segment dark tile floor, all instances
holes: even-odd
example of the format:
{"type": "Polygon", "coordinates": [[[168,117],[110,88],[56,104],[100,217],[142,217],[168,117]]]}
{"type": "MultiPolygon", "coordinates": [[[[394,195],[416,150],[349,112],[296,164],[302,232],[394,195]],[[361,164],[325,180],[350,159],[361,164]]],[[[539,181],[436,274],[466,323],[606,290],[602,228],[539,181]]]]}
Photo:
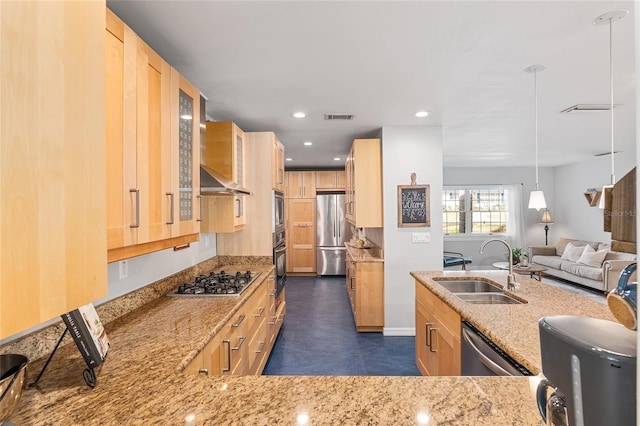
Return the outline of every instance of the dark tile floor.
{"type": "Polygon", "coordinates": [[[415,337],[384,336],[380,333],[357,333],[349,303],[344,277],[288,277],[286,287],[287,313],[283,326],[263,373],[267,375],[337,375],[410,376],[421,375],[415,364],[415,337]]]}

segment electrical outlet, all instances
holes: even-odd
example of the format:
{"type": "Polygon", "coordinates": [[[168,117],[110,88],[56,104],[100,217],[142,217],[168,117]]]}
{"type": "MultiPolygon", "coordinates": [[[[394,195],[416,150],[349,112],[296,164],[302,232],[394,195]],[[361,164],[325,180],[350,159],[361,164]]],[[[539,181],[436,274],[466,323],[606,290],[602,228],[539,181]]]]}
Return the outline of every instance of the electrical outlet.
{"type": "Polygon", "coordinates": [[[122,279],[127,278],[128,276],[128,262],[127,260],[123,260],[119,262],[119,278],[122,279]]]}
{"type": "Polygon", "coordinates": [[[412,235],[412,243],[429,243],[430,241],[430,233],[428,232],[413,232],[412,235]]]}

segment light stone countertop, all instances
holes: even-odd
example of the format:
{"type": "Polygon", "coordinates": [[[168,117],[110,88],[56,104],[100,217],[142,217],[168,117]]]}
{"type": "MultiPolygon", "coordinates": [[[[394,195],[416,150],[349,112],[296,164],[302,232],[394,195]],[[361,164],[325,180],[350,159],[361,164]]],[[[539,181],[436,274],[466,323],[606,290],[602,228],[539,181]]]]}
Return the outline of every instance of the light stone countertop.
{"type": "Polygon", "coordinates": [[[381,249],[375,246],[370,248],[364,249],[352,246],[350,243],[345,243],[345,248],[346,246],[348,256],[355,262],[384,262],[383,253],[381,249]]]}
{"type": "Polygon", "coordinates": [[[607,305],[543,283],[522,275],[515,275],[520,287],[516,292],[506,292],[506,294],[513,295],[517,298],[527,300],[527,304],[497,305],[469,304],[465,302],[433,280],[435,278],[451,279],[475,277],[493,281],[505,288],[508,271],[489,271],[471,270],[469,271],[446,271],[410,272],[414,278],[437,295],[448,305],[461,315],[462,319],[471,323],[517,361],[536,375],[542,370],[539,335],[538,320],[543,317],[558,315],[575,315],[592,317],[617,322],[609,310],[607,305]]]}
{"type": "MultiPolygon", "coordinates": [[[[81,376],[86,366],[74,344],[61,347],[36,388],[27,388],[18,409],[8,420],[18,425],[150,425],[203,425],[301,425],[299,415],[307,415],[309,425],[409,425],[413,424],[498,425],[542,425],[534,400],[534,390],[539,378],[403,377],[334,377],[284,376],[202,377],[186,375],[180,371],[221,325],[235,312],[238,304],[252,293],[251,286],[238,298],[192,298],[162,297],[108,324],[107,331],[111,344],[107,360],[97,369],[98,383],[94,389],[87,388],[81,376]]],[[[31,382],[41,366],[41,362],[28,367],[31,382]]],[[[415,273],[428,281],[428,273],[415,273]]],[[[264,272],[257,280],[265,279],[268,274],[264,272]]]]}

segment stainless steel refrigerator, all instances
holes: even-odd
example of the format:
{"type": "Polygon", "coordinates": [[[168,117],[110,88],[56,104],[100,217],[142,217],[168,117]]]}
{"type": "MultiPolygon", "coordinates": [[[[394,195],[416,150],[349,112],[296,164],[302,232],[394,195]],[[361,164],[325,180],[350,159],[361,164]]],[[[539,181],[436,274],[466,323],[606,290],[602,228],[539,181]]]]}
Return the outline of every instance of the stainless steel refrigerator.
{"type": "Polygon", "coordinates": [[[317,195],[317,213],[316,217],[317,233],[317,252],[316,256],[317,264],[317,275],[345,275],[346,271],[346,249],[344,244],[347,233],[347,224],[344,213],[344,194],[324,194],[322,195],[317,195]]]}

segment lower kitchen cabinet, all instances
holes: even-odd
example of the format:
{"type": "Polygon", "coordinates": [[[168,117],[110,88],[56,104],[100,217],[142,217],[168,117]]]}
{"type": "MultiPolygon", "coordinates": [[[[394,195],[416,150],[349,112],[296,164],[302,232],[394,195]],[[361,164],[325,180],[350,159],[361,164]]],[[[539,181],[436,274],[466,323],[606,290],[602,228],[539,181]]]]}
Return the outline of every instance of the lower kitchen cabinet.
{"type": "Polygon", "coordinates": [[[285,313],[284,289],[281,295],[280,305],[276,307],[275,303],[275,275],[273,271],[262,284],[239,308],[232,317],[184,370],[188,374],[221,375],[261,375],[283,321],[285,313]]]}
{"type": "Polygon", "coordinates": [[[416,364],[423,375],[438,376],[461,376],[461,316],[420,283],[416,281],[416,311],[415,315],[416,321],[416,364]]]}
{"type": "Polygon", "coordinates": [[[381,262],[356,262],[348,254],[346,267],[347,273],[346,280],[347,288],[356,327],[358,332],[381,332],[384,326],[384,264],[381,262]]]}

